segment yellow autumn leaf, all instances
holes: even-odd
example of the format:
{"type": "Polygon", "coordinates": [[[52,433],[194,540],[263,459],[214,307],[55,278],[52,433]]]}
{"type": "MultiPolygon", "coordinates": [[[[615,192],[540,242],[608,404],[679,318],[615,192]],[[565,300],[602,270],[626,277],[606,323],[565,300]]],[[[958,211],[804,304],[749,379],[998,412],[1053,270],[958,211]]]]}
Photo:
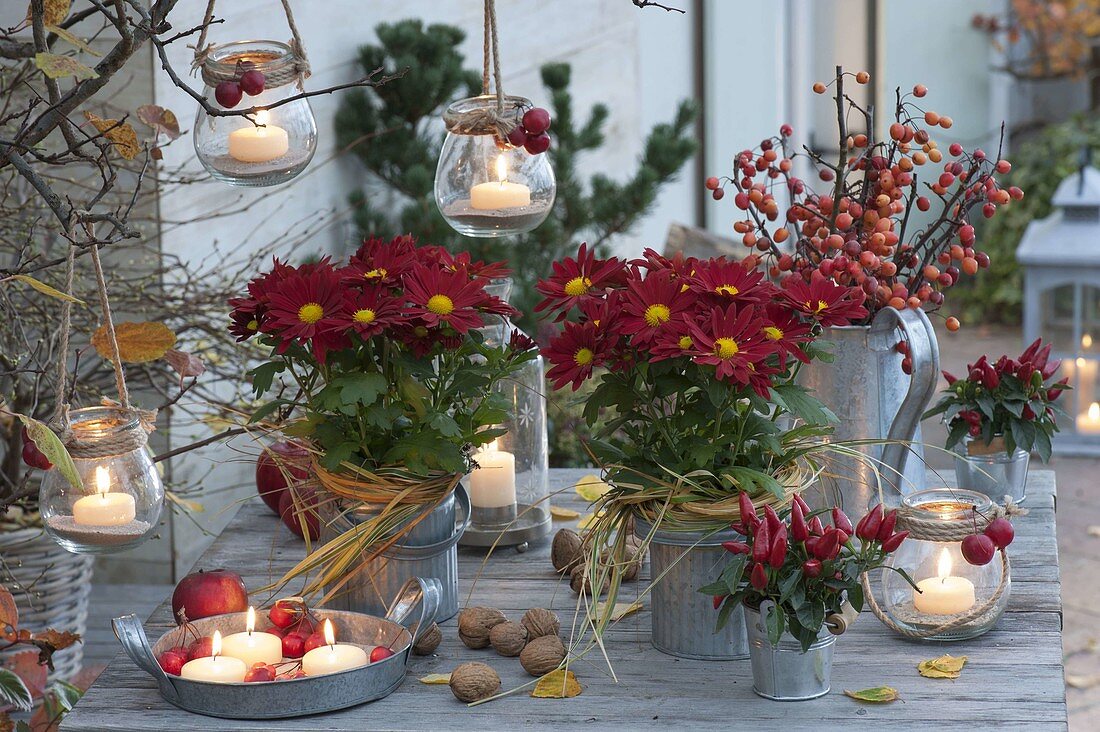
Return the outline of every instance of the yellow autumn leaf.
{"type": "Polygon", "coordinates": [[[449,673],[445,674],[430,674],[418,679],[421,683],[429,685],[444,685],[449,684],[451,675],[449,673]]]}
{"type": "MultiPolygon", "coordinates": [[[[146,321],[144,322],[124,322],[116,324],[115,331],[121,360],[128,363],[142,363],[156,360],[164,356],[167,351],[176,344],[176,335],[162,323],[146,321]]],[[[91,343],[102,358],[110,359],[111,355],[110,345],[105,326],[100,326],[92,336],[91,343]]]]}
{"type": "Polygon", "coordinates": [[[204,505],[198,501],[182,498],[172,491],[165,491],[165,498],[184,509],[193,513],[201,513],[205,511],[204,505]]]}
{"type": "Polygon", "coordinates": [[[41,70],[48,78],[55,79],[72,76],[79,80],[93,79],[98,77],[98,72],[80,63],[71,57],[62,55],[40,52],[35,55],[35,66],[41,70]]]}
{"type": "Polygon", "coordinates": [[[565,669],[558,669],[541,677],[529,696],[537,698],[569,698],[574,697],[582,693],[582,687],[577,680],[574,673],[565,669]]]}
{"type": "Polygon", "coordinates": [[[896,689],[886,686],[880,686],[857,691],[844,690],[844,695],[862,702],[875,703],[885,703],[894,701],[900,697],[896,689]]]}
{"type": "Polygon", "coordinates": [[[18,417],[26,428],[28,437],[70,484],[74,489],[83,490],[83,484],[76,466],[60,438],[45,424],[21,413],[18,417]]]}
{"type": "Polygon", "coordinates": [[[126,160],[132,160],[139,154],[141,149],[136,132],[130,124],[114,119],[107,119],[101,118],[85,110],[83,117],[110,141],[118,154],[126,160]]]}
{"type": "MultiPolygon", "coordinates": [[[[43,22],[44,26],[55,26],[61,23],[68,16],[71,6],[72,0],[44,0],[43,22]]],[[[30,23],[33,22],[32,10],[29,4],[26,16],[26,22],[30,23]]]]}
{"type": "Polygon", "coordinates": [[[33,277],[23,274],[15,274],[9,278],[23,283],[29,286],[35,290],[50,297],[71,302],[77,304],[84,305],[85,303],[81,300],[59,290],[33,277]]]}
{"type": "Polygon", "coordinates": [[[605,494],[610,490],[610,486],[595,475],[587,475],[578,480],[575,486],[575,491],[580,497],[589,502],[595,501],[605,494]]]}
{"type": "Polygon", "coordinates": [[[580,513],[574,510],[552,505],[550,509],[551,516],[555,519],[562,520],[572,520],[580,517],[580,513]]]}
{"type": "Polygon", "coordinates": [[[954,657],[948,654],[936,658],[923,661],[918,664],[918,670],[921,675],[928,678],[942,678],[955,679],[959,678],[962,669],[968,660],[967,656],[954,657]]]}
{"type": "MultiPolygon", "coordinates": [[[[642,609],[644,604],[640,601],[628,603],[622,602],[615,604],[611,611],[610,618],[612,622],[619,620],[642,609]]],[[[597,617],[602,617],[607,610],[607,602],[603,601],[599,605],[597,617]]]]}
{"type": "Polygon", "coordinates": [[[55,25],[47,25],[46,30],[56,35],[70,44],[82,51],[96,57],[102,56],[101,53],[91,48],[86,42],[65,29],[55,25]]]}

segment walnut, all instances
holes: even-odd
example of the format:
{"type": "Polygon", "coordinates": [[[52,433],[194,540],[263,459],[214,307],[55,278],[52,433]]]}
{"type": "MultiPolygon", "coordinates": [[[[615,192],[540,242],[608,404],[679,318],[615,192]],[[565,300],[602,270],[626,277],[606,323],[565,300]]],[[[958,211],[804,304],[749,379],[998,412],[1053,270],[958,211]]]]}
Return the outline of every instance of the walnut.
{"type": "Polygon", "coordinates": [[[555,535],[552,543],[551,554],[551,560],[554,567],[560,574],[572,569],[582,559],[582,540],[578,533],[568,528],[562,528],[555,535]]]}
{"type": "Polygon", "coordinates": [[[587,566],[586,562],[573,568],[570,577],[570,586],[574,593],[580,594],[582,587],[588,595],[602,595],[607,589],[607,579],[606,575],[598,593],[593,593],[590,582],[584,577],[587,566]]]}
{"type": "Polygon", "coordinates": [[[560,638],[556,635],[547,635],[535,639],[528,643],[520,654],[520,662],[524,669],[533,676],[540,677],[558,668],[566,655],[566,649],[560,638]]]}
{"type": "Polygon", "coordinates": [[[490,641],[492,646],[500,655],[511,657],[518,656],[528,641],[528,631],[522,624],[508,621],[494,626],[490,632],[490,641]]]}
{"type": "Polygon", "coordinates": [[[485,648],[490,644],[489,636],[491,629],[495,626],[508,620],[499,609],[474,606],[461,611],[458,617],[458,631],[460,639],[468,648],[475,649],[485,648]]]}
{"type": "Polygon", "coordinates": [[[642,548],[643,540],[631,534],[625,542],[627,558],[629,556],[629,563],[624,567],[622,579],[628,582],[635,581],[639,574],[645,558],[645,552],[642,548]]]}
{"type": "Polygon", "coordinates": [[[468,662],[460,665],[451,672],[449,685],[455,697],[464,702],[473,702],[492,696],[501,686],[500,676],[489,666],[478,662],[468,662]]]}
{"type": "Polygon", "coordinates": [[[414,654],[424,656],[431,655],[436,649],[442,641],[442,632],[436,623],[433,623],[417,641],[412,648],[414,654]]]}
{"type": "Polygon", "coordinates": [[[558,635],[560,628],[560,621],[556,613],[544,608],[532,608],[525,613],[520,622],[527,632],[528,640],[549,635],[558,635]]]}

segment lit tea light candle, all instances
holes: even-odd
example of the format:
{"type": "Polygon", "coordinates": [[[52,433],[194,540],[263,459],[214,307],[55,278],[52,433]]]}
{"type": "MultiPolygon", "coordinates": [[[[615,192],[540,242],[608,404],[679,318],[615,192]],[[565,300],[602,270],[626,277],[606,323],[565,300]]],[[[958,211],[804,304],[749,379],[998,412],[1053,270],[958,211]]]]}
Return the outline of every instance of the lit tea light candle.
{"type": "Polygon", "coordinates": [[[1082,348],[1087,350],[1091,348],[1093,344],[1093,338],[1091,334],[1087,333],[1082,335],[1081,344],[1082,348]]]}
{"type": "Polygon", "coordinates": [[[270,633],[262,632],[258,633],[254,632],[256,617],[254,608],[250,606],[248,610],[246,622],[246,631],[232,634],[225,638],[223,644],[223,654],[228,657],[240,659],[249,669],[256,663],[276,664],[282,661],[282,643],[279,637],[270,633]]]}
{"type": "Polygon", "coordinates": [[[1076,420],[1076,429],[1078,433],[1093,434],[1100,433],[1100,403],[1096,402],[1092,402],[1085,413],[1077,415],[1076,420]]]}
{"type": "Polygon", "coordinates": [[[265,111],[261,111],[256,114],[256,124],[265,126],[250,126],[231,131],[228,138],[228,149],[229,155],[240,162],[253,163],[269,162],[286,154],[289,148],[289,140],[287,130],[267,122],[270,115],[265,111]]]}
{"type": "Polygon", "coordinates": [[[917,582],[918,591],[913,592],[914,607],[920,612],[933,615],[952,615],[966,612],[972,608],[976,601],[974,584],[966,578],[951,576],[952,560],[948,549],[944,547],[938,560],[937,575],[917,582]]]}
{"type": "Polygon", "coordinates": [[[323,624],[323,633],[326,645],[311,650],[302,657],[302,669],[307,676],[314,676],[339,672],[367,665],[368,661],[368,656],[365,650],[357,646],[335,643],[334,631],[330,620],[326,619],[323,624]]]}
{"type": "Polygon", "coordinates": [[[515,455],[499,449],[497,439],[473,456],[479,467],[473,470],[470,475],[470,501],[473,506],[481,508],[497,508],[514,505],[516,500],[515,455]]]}
{"type": "Polygon", "coordinates": [[[523,207],[531,204],[530,188],[522,184],[507,182],[507,160],[503,154],[498,156],[496,163],[496,169],[498,182],[489,182],[478,184],[472,187],[470,193],[470,204],[472,208],[481,210],[523,207]]]}
{"type": "Polygon", "coordinates": [[[82,497],[73,504],[73,520],[76,524],[88,526],[118,526],[127,524],[134,520],[136,515],[136,503],[134,497],[126,493],[110,491],[111,483],[109,469],[104,466],[96,466],[95,473],[96,494],[82,497]]]}
{"type": "Polygon", "coordinates": [[[222,649],[222,638],[220,632],[215,630],[212,641],[212,656],[194,659],[184,664],[179,675],[183,678],[199,681],[223,683],[243,682],[247,669],[245,662],[240,659],[221,655],[222,649]]]}

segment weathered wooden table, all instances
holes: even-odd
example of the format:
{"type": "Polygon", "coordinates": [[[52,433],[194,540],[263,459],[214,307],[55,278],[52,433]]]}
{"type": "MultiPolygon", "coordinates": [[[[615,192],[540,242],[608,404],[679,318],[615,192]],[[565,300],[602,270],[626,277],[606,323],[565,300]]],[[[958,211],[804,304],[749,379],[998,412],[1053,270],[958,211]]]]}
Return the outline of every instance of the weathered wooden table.
{"type": "MultiPolygon", "coordinates": [[[[124,655],[117,656],[62,724],[62,730],[365,730],[369,729],[486,730],[528,728],[665,729],[831,729],[1042,730],[1067,728],[1061,635],[1062,620],[1055,526],[1055,485],[1053,472],[1041,470],[1030,475],[1028,506],[1032,512],[1019,521],[1013,549],[1013,588],[1008,611],[994,630],[975,640],[946,645],[928,645],[901,639],[868,614],[838,640],[830,695],[814,701],[786,703],[768,701],[753,695],[749,661],[719,662],[691,661],[665,655],[650,647],[648,611],[627,617],[610,632],[608,649],[619,683],[609,677],[605,663],[593,653],[571,665],[585,687],[582,695],[567,700],[533,699],[525,691],[470,709],[457,701],[446,686],[423,685],[416,678],[432,673],[446,673],[462,662],[476,660],[490,664],[501,676],[505,690],[530,682],[516,658],[503,658],[491,650],[470,651],[458,641],[454,619],[443,625],[444,640],[434,656],[413,659],[405,684],[386,699],[332,714],[285,720],[239,721],[203,717],[178,710],[160,698],[151,679],[124,655]],[[959,680],[932,680],[917,675],[917,662],[946,652],[970,656],[959,680]],[[843,689],[861,689],[885,684],[899,689],[902,700],[888,705],[864,705],[842,695],[843,689]]],[[[574,613],[575,597],[550,569],[548,542],[523,554],[507,549],[496,552],[482,570],[483,552],[466,549],[460,552],[460,602],[499,607],[515,620],[530,606],[550,607],[562,615],[564,635],[574,613]]],[[[261,586],[300,558],[302,548],[259,501],[247,504],[197,565],[206,568],[227,567],[241,572],[249,586],[261,586]]],[[[570,488],[586,471],[552,470],[556,504],[583,508],[570,488]]],[[[158,637],[171,623],[171,608],[166,602],[145,623],[150,637],[158,637]]],[[[625,601],[645,585],[627,585],[625,601]]]]}

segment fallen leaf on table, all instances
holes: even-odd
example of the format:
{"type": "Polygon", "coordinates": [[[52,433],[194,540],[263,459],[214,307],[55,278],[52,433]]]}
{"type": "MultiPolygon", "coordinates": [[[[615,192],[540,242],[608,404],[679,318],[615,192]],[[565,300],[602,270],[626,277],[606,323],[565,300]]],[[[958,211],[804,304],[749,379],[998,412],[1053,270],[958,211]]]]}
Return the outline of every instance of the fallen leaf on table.
{"type": "Polygon", "coordinates": [[[1096,537],[1100,537],[1100,525],[1092,525],[1087,528],[1087,532],[1089,536],[1096,537]]]}
{"type": "Polygon", "coordinates": [[[545,675],[538,680],[530,695],[536,698],[570,698],[581,694],[582,689],[573,672],[561,668],[545,675]]]}
{"type": "Polygon", "coordinates": [[[894,701],[900,697],[896,689],[886,686],[880,686],[857,691],[844,690],[845,695],[858,701],[872,703],[885,703],[894,701]]]}
{"type": "MultiPolygon", "coordinates": [[[[610,620],[615,621],[634,613],[643,608],[643,604],[640,600],[630,603],[623,602],[615,604],[610,615],[610,620]]],[[[599,604],[598,613],[601,615],[606,612],[607,602],[605,601],[599,604]]]]}
{"type": "Polygon", "coordinates": [[[1067,685],[1073,688],[1080,689],[1088,689],[1100,685],[1100,674],[1087,675],[1065,674],[1065,680],[1067,685]]]}
{"type": "Polygon", "coordinates": [[[551,505],[550,510],[551,515],[554,519],[565,520],[572,520],[577,518],[581,515],[578,511],[551,505]]]}
{"type": "Polygon", "coordinates": [[[955,679],[959,678],[962,669],[968,660],[967,656],[954,657],[948,654],[937,658],[923,661],[918,664],[918,670],[921,675],[928,678],[944,678],[955,679]]]}
{"type": "Polygon", "coordinates": [[[431,685],[442,685],[449,684],[451,675],[449,674],[430,674],[418,679],[421,683],[431,685]]]}
{"type": "Polygon", "coordinates": [[[595,475],[586,475],[577,481],[575,485],[575,491],[580,497],[589,502],[593,502],[602,496],[610,490],[610,486],[595,475]]]}

